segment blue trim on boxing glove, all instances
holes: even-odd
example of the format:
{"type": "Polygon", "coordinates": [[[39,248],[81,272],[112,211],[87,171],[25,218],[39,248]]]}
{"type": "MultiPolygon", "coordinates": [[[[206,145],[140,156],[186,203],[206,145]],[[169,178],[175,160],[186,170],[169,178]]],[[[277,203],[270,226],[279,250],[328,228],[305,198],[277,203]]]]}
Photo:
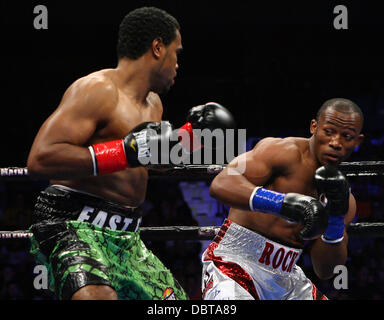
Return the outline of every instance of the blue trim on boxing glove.
{"type": "Polygon", "coordinates": [[[276,214],[280,214],[281,209],[283,201],[286,195],[286,194],[281,193],[265,189],[261,187],[256,187],[253,192],[250,198],[250,209],[253,211],[258,211],[266,213],[276,214]]]}
{"type": "Polygon", "coordinates": [[[323,236],[327,239],[333,240],[342,238],[344,235],[344,231],[345,227],[344,222],[344,216],[331,216],[331,214],[328,218],[328,225],[326,230],[323,236]]]}

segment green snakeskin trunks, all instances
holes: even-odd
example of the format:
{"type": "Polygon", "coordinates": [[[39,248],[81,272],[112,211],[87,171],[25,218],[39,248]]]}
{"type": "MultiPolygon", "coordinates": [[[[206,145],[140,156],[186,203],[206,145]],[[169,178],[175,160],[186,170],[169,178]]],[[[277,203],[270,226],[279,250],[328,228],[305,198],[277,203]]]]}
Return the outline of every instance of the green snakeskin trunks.
{"type": "Polygon", "coordinates": [[[30,229],[33,234],[31,241],[31,253],[36,257],[36,263],[47,267],[49,278],[49,289],[54,291],[58,299],[70,299],[77,290],[86,285],[108,285],[116,291],[119,299],[142,300],[150,300],[171,299],[184,300],[188,298],[186,294],[171,273],[155,255],[147,248],[140,238],[139,226],[141,219],[141,213],[136,209],[129,209],[90,195],[76,192],[56,186],[51,186],[40,193],[35,207],[33,224],[30,229]]]}

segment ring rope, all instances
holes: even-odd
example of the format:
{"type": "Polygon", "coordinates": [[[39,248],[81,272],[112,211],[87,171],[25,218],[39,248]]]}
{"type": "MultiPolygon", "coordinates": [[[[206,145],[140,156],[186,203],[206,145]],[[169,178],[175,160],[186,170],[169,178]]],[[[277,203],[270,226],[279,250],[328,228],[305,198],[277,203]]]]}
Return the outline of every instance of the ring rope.
{"type": "MultiPolygon", "coordinates": [[[[159,178],[164,177],[168,178],[171,176],[188,176],[189,178],[202,179],[206,179],[207,175],[215,175],[222,171],[227,165],[214,164],[212,165],[185,165],[179,166],[163,167],[162,171],[159,170],[149,169],[150,178],[159,178]]],[[[362,161],[358,162],[342,162],[339,166],[340,170],[347,176],[353,177],[358,176],[379,176],[384,175],[384,161],[362,161]]],[[[0,168],[0,179],[11,180],[15,179],[20,180],[30,179],[27,167],[6,167],[4,168],[0,168]]]]}
{"type": "MultiPolygon", "coordinates": [[[[175,240],[211,240],[215,237],[221,226],[206,226],[202,227],[194,226],[165,226],[163,227],[140,227],[140,233],[142,240],[158,240],[162,241],[175,240]]],[[[349,236],[384,238],[384,223],[380,222],[368,223],[370,222],[364,222],[360,223],[351,223],[347,230],[349,236]]],[[[5,239],[28,239],[34,234],[29,231],[25,230],[20,230],[16,231],[0,231],[0,240],[5,239]]]]}
{"type": "MultiPolygon", "coordinates": [[[[219,227],[215,226],[199,227],[177,226],[170,226],[166,227],[144,227],[140,228],[143,239],[152,240],[173,240],[177,239],[192,240],[211,240],[218,231],[219,227]]],[[[207,174],[213,175],[218,173],[224,169],[226,165],[185,165],[166,168],[164,171],[150,170],[150,177],[160,177],[164,176],[169,178],[172,173],[178,176],[184,174],[189,177],[206,178],[207,174]]],[[[343,162],[339,165],[341,170],[348,176],[375,176],[384,175],[384,161],[363,161],[359,162],[343,162]]],[[[384,237],[384,223],[356,223],[350,225],[348,229],[349,234],[354,235],[376,237],[384,237]]],[[[26,167],[10,167],[6,168],[0,168],[0,178],[11,179],[30,179],[28,175],[28,171],[26,167]]],[[[11,239],[30,238],[33,234],[27,231],[22,230],[20,231],[0,231],[0,239],[11,239]]]]}

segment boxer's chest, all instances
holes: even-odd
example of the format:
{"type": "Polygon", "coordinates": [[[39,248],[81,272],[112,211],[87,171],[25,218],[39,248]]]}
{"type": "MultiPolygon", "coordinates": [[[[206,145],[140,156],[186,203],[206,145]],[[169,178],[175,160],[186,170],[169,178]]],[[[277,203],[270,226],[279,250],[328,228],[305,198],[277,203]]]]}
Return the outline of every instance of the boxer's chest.
{"type": "Polygon", "coordinates": [[[310,196],[317,198],[317,192],[313,180],[314,175],[316,168],[311,164],[306,164],[304,161],[303,163],[299,163],[293,166],[282,175],[276,177],[270,185],[273,189],[283,193],[293,192],[310,196]]]}
{"type": "Polygon", "coordinates": [[[108,138],[122,138],[138,125],[144,122],[152,121],[157,122],[161,121],[161,113],[158,108],[150,104],[146,106],[141,106],[136,103],[130,99],[126,96],[120,94],[119,99],[117,106],[113,112],[109,117],[108,121],[103,128],[100,128],[99,133],[100,136],[104,136],[108,138]]]}

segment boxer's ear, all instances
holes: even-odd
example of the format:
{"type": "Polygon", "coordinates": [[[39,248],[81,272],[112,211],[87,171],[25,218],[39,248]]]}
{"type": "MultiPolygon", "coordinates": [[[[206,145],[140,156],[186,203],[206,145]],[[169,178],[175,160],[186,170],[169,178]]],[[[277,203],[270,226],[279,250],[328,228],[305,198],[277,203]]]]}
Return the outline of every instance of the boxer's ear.
{"type": "Polygon", "coordinates": [[[159,37],[159,38],[154,39],[152,43],[152,52],[154,56],[158,59],[161,57],[164,47],[164,44],[162,38],[159,37]]]}
{"type": "Polygon", "coordinates": [[[310,125],[310,133],[313,135],[315,133],[318,126],[317,121],[314,119],[312,119],[310,125]]]}

